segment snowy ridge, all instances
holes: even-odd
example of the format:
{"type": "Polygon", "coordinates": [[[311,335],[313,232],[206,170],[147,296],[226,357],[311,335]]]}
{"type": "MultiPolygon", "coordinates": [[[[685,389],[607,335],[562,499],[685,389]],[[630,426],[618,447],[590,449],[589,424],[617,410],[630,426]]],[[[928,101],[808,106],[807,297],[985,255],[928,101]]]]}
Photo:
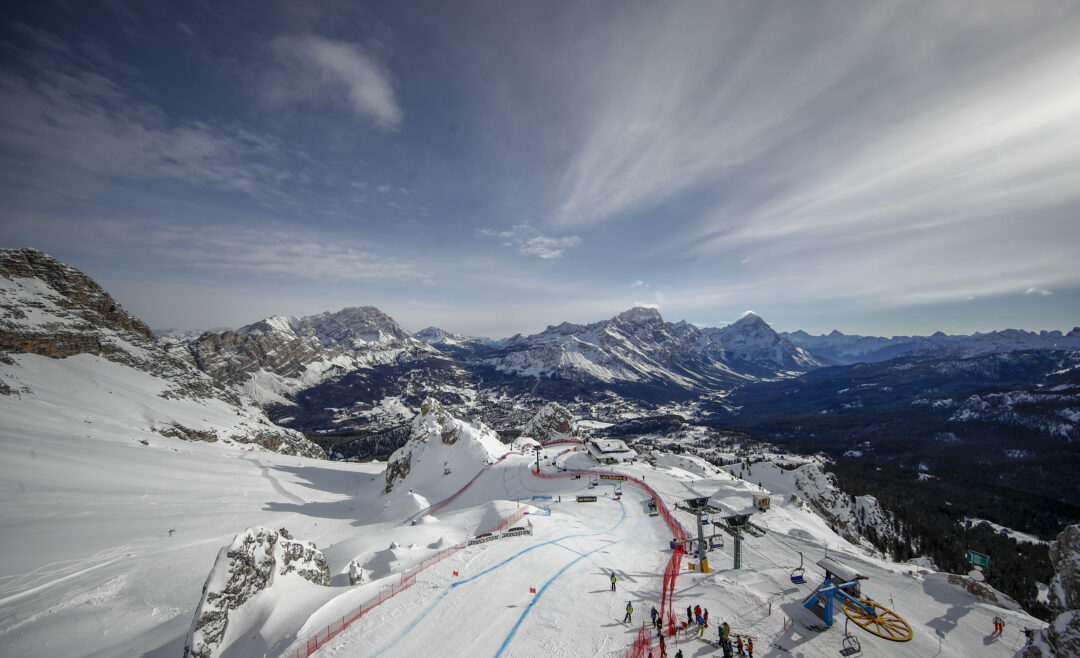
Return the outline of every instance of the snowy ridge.
{"type": "Polygon", "coordinates": [[[11,355],[0,358],[0,389],[5,415],[43,414],[62,422],[72,422],[70,399],[84,406],[77,415],[83,423],[115,428],[126,441],[149,441],[144,435],[150,433],[199,441],[252,444],[284,453],[323,456],[322,450],[294,431],[277,427],[259,410],[183,360],[175,358],[155,344],[147,325],[123,310],[118,303],[86,275],[36,250],[0,250],[0,302],[5,312],[0,324],[0,347],[11,355]]]}
{"type": "Polygon", "coordinates": [[[428,398],[422,406],[419,413],[412,421],[410,437],[406,444],[392,454],[388,462],[386,474],[386,493],[399,492],[407,488],[409,494],[432,502],[442,500],[460,488],[463,477],[467,480],[507,452],[506,446],[500,442],[495,432],[482,425],[473,426],[450,415],[436,399],[428,398]]]}
{"type": "Polygon", "coordinates": [[[482,361],[500,371],[526,377],[547,377],[583,381],[665,384],[687,389],[703,386],[727,386],[760,378],[786,377],[816,365],[811,356],[780,339],[762,322],[755,324],[745,319],[727,330],[701,330],[686,322],[666,323],[655,308],[636,307],[607,320],[588,325],[564,323],[532,336],[513,336],[498,354],[482,361]],[[727,347],[725,340],[742,348],[742,354],[727,347]]]}

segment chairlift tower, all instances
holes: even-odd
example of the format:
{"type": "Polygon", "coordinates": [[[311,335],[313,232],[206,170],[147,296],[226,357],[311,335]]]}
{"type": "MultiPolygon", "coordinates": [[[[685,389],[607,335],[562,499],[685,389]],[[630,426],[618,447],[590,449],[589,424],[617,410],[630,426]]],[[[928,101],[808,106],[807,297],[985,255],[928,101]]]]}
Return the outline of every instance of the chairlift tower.
{"type": "Polygon", "coordinates": [[[705,537],[703,518],[721,511],[711,506],[707,497],[683,500],[683,505],[685,509],[695,515],[697,532],[696,551],[702,573],[709,573],[708,550],[713,547],[711,541],[718,535],[714,534],[705,537]]]}

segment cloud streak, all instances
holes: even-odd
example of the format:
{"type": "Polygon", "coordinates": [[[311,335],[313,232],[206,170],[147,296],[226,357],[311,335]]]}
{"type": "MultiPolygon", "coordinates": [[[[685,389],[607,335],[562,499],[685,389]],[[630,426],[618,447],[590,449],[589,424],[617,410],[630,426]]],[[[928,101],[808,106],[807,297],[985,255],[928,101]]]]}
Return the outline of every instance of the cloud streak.
{"type": "Polygon", "coordinates": [[[1,174],[22,189],[52,188],[60,195],[72,177],[129,181],[166,180],[243,193],[265,200],[280,197],[275,186],[292,175],[282,166],[283,148],[279,141],[226,121],[171,120],[161,108],[142,99],[139,83],[125,78],[125,70],[107,67],[84,46],[77,47],[47,33],[34,30],[37,50],[15,50],[25,66],[23,75],[7,69],[0,72],[0,141],[7,152],[1,174]]]}
{"type": "Polygon", "coordinates": [[[403,112],[399,104],[388,72],[380,63],[356,44],[309,35],[280,37],[273,41],[273,50],[277,59],[277,66],[267,78],[264,93],[266,100],[274,107],[291,104],[322,105],[344,105],[358,116],[368,120],[380,129],[390,131],[398,129],[403,121],[403,112]]]}
{"type": "Polygon", "coordinates": [[[503,246],[514,248],[521,255],[537,257],[544,260],[556,260],[561,259],[567,249],[580,246],[582,242],[581,238],[575,235],[560,237],[552,237],[539,234],[531,225],[524,223],[505,231],[493,231],[489,229],[477,231],[482,236],[493,236],[503,240],[503,246]]]}

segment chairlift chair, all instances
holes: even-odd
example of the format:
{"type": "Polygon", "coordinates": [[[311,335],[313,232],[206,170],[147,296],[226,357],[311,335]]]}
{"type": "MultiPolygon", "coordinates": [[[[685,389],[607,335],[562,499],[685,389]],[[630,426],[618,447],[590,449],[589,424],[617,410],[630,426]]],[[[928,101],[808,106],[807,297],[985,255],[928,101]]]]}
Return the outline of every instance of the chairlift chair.
{"type": "Polygon", "coordinates": [[[847,624],[849,619],[845,621],[845,632],[842,639],[842,647],[838,653],[845,658],[850,658],[861,654],[861,646],[857,637],[853,634],[849,632],[847,624]]]}
{"type": "Polygon", "coordinates": [[[800,551],[800,565],[791,571],[790,578],[791,582],[795,584],[804,584],[805,582],[803,563],[803,555],[800,551]]]}

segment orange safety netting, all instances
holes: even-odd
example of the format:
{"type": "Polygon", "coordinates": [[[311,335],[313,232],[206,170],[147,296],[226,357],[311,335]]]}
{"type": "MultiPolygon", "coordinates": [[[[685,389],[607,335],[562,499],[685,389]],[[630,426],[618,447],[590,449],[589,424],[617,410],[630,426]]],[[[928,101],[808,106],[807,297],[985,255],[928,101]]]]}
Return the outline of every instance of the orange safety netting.
{"type": "MultiPolygon", "coordinates": [[[[624,474],[607,471],[568,470],[555,473],[531,471],[534,475],[543,479],[569,478],[578,475],[615,475],[640,488],[653,497],[657,504],[657,508],[672,534],[675,541],[675,548],[664,572],[661,596],[661,612],[666,610],[667,620],[667,636],[675,636],[676,630],[673,601],[676,579],[681,570],[681,564],[685,551],[682,542],[687,539],[686,532],[657,493],[642,480],[624,474]]],[[[640,631],[638,638],[628,651],[626,658],[644,658],[651,647],[650,643],[651,633],[646,631],[643,642],[640,631]]]]}

